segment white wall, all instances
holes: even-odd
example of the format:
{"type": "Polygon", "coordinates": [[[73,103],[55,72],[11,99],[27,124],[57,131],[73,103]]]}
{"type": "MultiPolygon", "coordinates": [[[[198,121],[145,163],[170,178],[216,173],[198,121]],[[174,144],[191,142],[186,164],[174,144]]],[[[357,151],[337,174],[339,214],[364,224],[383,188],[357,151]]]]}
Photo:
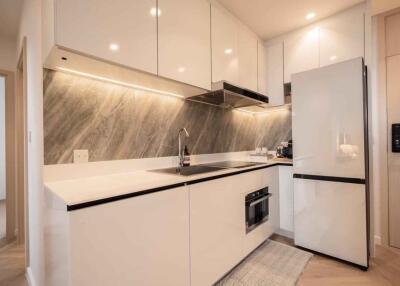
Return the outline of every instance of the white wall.
{"type": "Polygon", "coordinates": [[[0,200],[2,200],[6,198],[6,194],[5,177],[6,173],[5,172],[5,80],[4,78],[0,76],[0,200]]]}
{"type": "Polygon", "coordinates": [[[29,226],[28,232],[29,240],[29,264],[28,273],[32,286],[44,286],[44,263],[43,240],[43,180],[42,176],[43,164],[43,86],[42,55],[41,51],[42,47],[42,0],[24,0],[23,8],[17,44],[20,52],[23,38],[27,37],[27,118],[28,132],[30,133],[28,147],[28,192],[29,226]]]}
{"type": "Polygon", "coordinates": [[[15,40],[14,40],[0,36],[0,69],[10,71],[14,71],[16,68],[16,45],[15,40]]]}

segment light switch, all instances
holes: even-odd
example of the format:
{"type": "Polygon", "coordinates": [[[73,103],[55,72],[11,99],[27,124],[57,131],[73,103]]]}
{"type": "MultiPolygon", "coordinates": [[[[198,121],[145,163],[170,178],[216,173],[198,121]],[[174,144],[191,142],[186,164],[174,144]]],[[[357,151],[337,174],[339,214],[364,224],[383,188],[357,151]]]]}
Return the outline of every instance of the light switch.
{"type": "Polygon", "coordinates": [[[73,162],[76,163],[87,163],[88,161],[88,150],[74,150],[73,153],[73,162]]]}

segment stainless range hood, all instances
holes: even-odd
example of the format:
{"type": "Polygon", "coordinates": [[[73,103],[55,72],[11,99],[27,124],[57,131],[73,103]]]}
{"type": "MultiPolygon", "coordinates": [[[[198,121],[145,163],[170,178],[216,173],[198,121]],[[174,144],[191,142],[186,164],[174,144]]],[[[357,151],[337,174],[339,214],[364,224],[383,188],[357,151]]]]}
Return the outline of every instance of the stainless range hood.
{"type": "Polygon", "coordinates": [[[220,81],[212,84],[212,91],[207,93],[194,96],[187,98],[187,100],[209,104],[217,106],[224,108],[236,108],[252,106],[257,106],[265,104],[268,104],[269,100],[267,96],[261,94],[247,89],[236,86],[224,81],[220,81]]]}

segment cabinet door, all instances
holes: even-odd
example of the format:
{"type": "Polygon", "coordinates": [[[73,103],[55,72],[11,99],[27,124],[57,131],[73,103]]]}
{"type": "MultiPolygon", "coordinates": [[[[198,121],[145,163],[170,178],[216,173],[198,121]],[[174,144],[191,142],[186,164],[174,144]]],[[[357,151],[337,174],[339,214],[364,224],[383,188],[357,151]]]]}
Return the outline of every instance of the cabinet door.
{"type": "MultiPolygon", "coordinates": [[[[252,177],[247,177],[246,181],[252,180],[258,182],[256,190],[263,188],[268,186],[269,191],[272,195],[269,199],[269,219],[245,235],[243,248],[244,256],[245,256],[255,249],[261,244],[269,237],[279,228],[279,197],[278,174],[278,170],[275,166],[271,168],[255,171],[251,173],[252,177]]],[[[252,191],[248,191],[248,193],[252,191]]]]}
{"type": "Polygon", "coordinates": [[[189,232],[189,193],[186,186],[165,191],[131,198],[70,212],[71,258],[71,285],[78,286],[104,286],[108,285],[123,286],[131,285],[152,286],[185,286],[190,285],[189,232]]]}
{"type": "Polygon", "coordinates": [[[266,68],[267,72],[266,85],[266,91],[269,98],[269,105],[272,106],[284,105],[284,85],[283,81],[284,71],[283,47],[283,43],[280,42],[275,44],[269,45],[266,48],[266,68]]]}
{"type": "Polygon", "coordinates": [[[364,57],[364,14],[365,8],[363,4],[354,8],[341,13],[322,21],[319,23],[320,31],[320,66],[324,66],[358,57],[364,57]]]}
{"type": "Polygon", "coordinates": [[[245,195],[243,190],[246,184],[241,175],[239,175],[197,184],[190,186],[190,225],[191,269],[191,286],[197,286],[212,285],[238,263],[242,258],[242,243],[245,232],[245,195]]]}
{"type": "Polygon", "coordinates": [[[257,79],[257,38],[248,28],[241,24],[239,26],[239,37],[238,41],[239,53],[239,85],[250,90],[257,91],[258,80],[257,79]]]}
{"type": "Polygon", "coordinates": [[[103,0],[56,0],[56,44],[63,47],[95,57],[137,69],[156,74],[157,72],[157,21],[156,16],[153,11],[156,7],[156,0],[117,0],[113,1],[103,0]]]}
{"type": "Polygon", "coordinates": [[[315,26],[311,26],[292,33],[287,36],[284,41],[284,79],[285,83],[291,82],[291,76],[292,74],[312,69],[319,67],[319,28],[315,26]]]}
{"type": "Polygon", "coordinates": [[[293,225],[293,221],[294,217],[293,210],[293,166],[279,166],[279,200],[280,228],[285,231],[294,232],[293,225]]]}
{"type": "Polygon", "coordinates": [[[232,17],[225,9],[214,3],[211,5],[211,33],[212,37],[211,41],[212,45],[212,82],[227,81],[235,84],[239,84],[238,42],[238,25],[237,20],[232,17]]]}
{"type": "Polygon", "coordinates": [[[257,77],[258,81],[258,92],[262,94],[267,95],[267,74],[268,76],[267,69],[267,52],[266,48],[262,42],[258,40],[257,56],[258,54],[258,73],[257,77]]]}
{"type": "Polygon", "coordinates": [[[158,69],[159,75],[168,78],[206,89],[211,89],[211,71],[210,14],[210,3],[206,0],[158,0],[159,9],[158,26],[158,69]]]}

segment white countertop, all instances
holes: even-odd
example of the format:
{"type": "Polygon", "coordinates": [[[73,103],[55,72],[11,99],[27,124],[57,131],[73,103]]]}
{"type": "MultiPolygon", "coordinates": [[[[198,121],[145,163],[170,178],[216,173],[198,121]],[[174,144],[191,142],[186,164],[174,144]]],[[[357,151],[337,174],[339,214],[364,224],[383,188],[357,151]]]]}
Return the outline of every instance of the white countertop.
{"type": "Polygon", "coordinates": [[[292,160],[282,159],[274,159],[262,164],[246,168],[234,169],[225,169],[218,171],[188,176],[184,176],[171,174],[167,174],[146,170],[96,176],[67,180],[45,182],[45,188],[52,193],[61,199],[65,204],[70,206],[95,201],[152,189],[162,187],[188,182],[209,177],[238,172],[239,171],[255,169],[264,166],[274,165],[278,163],[291,164],[292,160]]]}

